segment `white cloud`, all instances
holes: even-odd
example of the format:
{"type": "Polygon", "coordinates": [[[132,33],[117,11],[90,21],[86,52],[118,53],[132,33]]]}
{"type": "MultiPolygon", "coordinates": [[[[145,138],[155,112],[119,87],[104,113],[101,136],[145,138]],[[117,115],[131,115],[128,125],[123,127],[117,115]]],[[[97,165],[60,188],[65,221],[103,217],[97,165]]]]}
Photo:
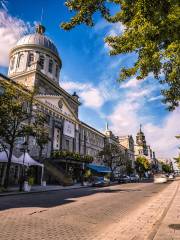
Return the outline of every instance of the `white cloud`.
{"type": "Polygon", "coordinates": [[[114,107],[112,113],[108,116],[111,126],[112,131],[117,135],[122,135],[133,134],[134,138],[141,122],[147,139],[147,143],[152,146],[158,156],[167,157],[172,157],[176,155],[178,143],[174,136],[180,133],[180,125],[178,124],[180,120],[180,108],[175,110],[174,112],[167,112],[167,116],[163,118],[157,113],[159,112],[154,112],[149,109],[147,103],[150,101],[155,101],[162,99],[161,95],[156,96],[155,94],[158,88],[157,84],[139,84],[142,83],[134,79],[130,79],[121,89],[125,91],[123,96],[114,107]],[[158,115],[161,122],[153,124],[152,121],[154,117],[157,119],[158,115]]]}
{"type": "Polygon", "coordinates": [[[61,87],[66,90],[68,91],[77,90],[84,90],[90,87],[92,87],[88,84],[83,84],[78,82],[66,81],[61,83],[60,82],[61,87]]]}
{"type": "Polygon", "coordinates": [[[124,89],[128,88],[132,88],[136,87],[144,81],[142,80],[137,80],[136,77],[131,78],[129,81],[124,82],[119,86],[122,88],[126,88],[124,89]]]}
{"type": "Polygon", "coordinates": [[[150,102],[158,100],[162,100],[163,96],[161,95],[153,97],[151,97],[148,101],[150,102]]]}
{"type": "Polygon", "coordinates": [[[165,158],[170,157],[175,157],[177,154],[179,143],[175,136],[179,134],[180,132],[180,127],[179,123],[180,119],[180,107],[173,112],[169,113],[167,117],[162,121],[160,126],[153,125],[152,123],[148,123],[144,126],[144,130],[147,136],[147,140],[151,143],[152,147],[157,150],[158,155],[165,158]]]}
{"type": "Polygon", "coordinates": [[[73,91],[77,91],[77,92],[80,97],[80,101],[82,101],[84,105],[84,106],[95,109],[99,109],[104,104],[105,100],[105,98],[103,94],[101,94],[101,90],[97,87],[96,87],[91,84],[86,83],[74,82],[70,80],[67,80],[69,78],[65,77],[66,80],[60,84],[60,86],[66,90],[71,92],[73,91]]]}
{"type": "Polygon", "coordinates": [[[114,111],[113,112],[108,118],[110,120],[111,124],[111,128],[112,130],[115,134],[120,136],[123,135],[133,134],[134,135],[138,127],[139,123],[138,111],[140,107],[140,105],[136,102],[124,101],[120,101],[118,105],[114,107],[114,111]]]}
{"type": "MultiPolygon", "coordinates": [[[[120,101],[117,106],[116,105],[113,112],[108,118],[111,123],[111,128],[116,135],[124,135],[131,134],[135,136],[139,127],[139,124],[142,123],[143,125],[143,130],[146,136],[147,142],[156,152],[157,156],[166,157],[174,157],[177,153],[178,143],[174,136],[180,133],[180,127],[179,123],[180,117],[180,108],[175,110],[174,112],[168,113],[166,117],[162,120],[160,124],[154,124],[150,121],[153,116],[144,116],[140,115],[140,111],[142,114],[142,110],[145,103],[140,95],[138,100],[133,99],[133,102],[131,99],[127,99],[124,101],[120,101]]],[[[161,119],[161,116],[158,117],[161,119]]]]}
{"type": "Polygon", "coordinates": [[[115,23],[111,25],[111,28],[107,34],[108,35],[112,36],[116,36],[122,34],[125,30],[125,26],[121,23],[117,22],[119,23],[115,23]]]}
{"type": "Polygon", "coordinates": [[[72,94],[75,90],[80,97],[80,102],[81,100],[84,105],[84,106],[98,110],[100,110],[97,112],[101,115],[103,115],[100,109],[106,102],[116,100],[118,99],[120,95],[120,91],[119,84],[116,84],[114,78],[110,77],[109,78],[107,73],[103,77],[102,75],[98,85],[95,85],[91,83],[87,83],[87,82],[83,83],[75,81],[72,81],[67,75],[63,74],[62,76],[62,80],[60,82],[60,86],[67,91],[68,91],[72,94]]]}
{"type": "Polygon", "coordinates": [[[8,66],[8,57],[10,49],[14,46],[18,39],[24,34],[29,31],[30,27],[30,25],[22,20],[15,17],[10,16],[6,11],[2,10],[0,10],[0,66],[8,66]]]}
{"type": "Polygon", "coordinates": [[[100,89],[92,88],[92,87],[88,90],[86,90],[80,93],[80,97],[81,97],[85,106],[93,108],[100,108],[104,103],[104,99],[99,90],[100,89]]]}

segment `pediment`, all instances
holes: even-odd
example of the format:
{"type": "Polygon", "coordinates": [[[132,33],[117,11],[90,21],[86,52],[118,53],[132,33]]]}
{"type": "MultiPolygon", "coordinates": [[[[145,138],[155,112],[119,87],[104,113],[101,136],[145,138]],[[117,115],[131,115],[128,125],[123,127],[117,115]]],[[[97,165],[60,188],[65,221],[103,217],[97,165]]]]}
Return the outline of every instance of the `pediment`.
{"type": "Polygon", "coordinates": [[[68,103],[62,96],[54,95],[37,95],[36,98],[40,101],[42,102],[49,107],[70,118],[74,120],[78,120],[73,110],[68,103]]]}

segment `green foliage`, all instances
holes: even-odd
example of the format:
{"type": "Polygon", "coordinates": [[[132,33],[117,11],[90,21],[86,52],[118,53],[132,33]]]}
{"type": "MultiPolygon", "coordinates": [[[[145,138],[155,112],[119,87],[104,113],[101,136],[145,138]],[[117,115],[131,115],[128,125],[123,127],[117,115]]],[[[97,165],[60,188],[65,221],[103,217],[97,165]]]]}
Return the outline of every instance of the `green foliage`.
{"type": "Polygon", "coordinates": [[[178,167],[180,170],[180,153],[179,156],[176,158],[174,158],[176,161],[178,167]]]}
{"type": "Polygon", "coordinates": [[[115,36],[109,36],[104,40],[110,47],[110,55],[115,55],[135,52],[137,55],[137,60],[132,67],[121,69],[119,80],[123,80],[136,74],[137,79],[143,79],[148,76],[148,74],[153,73],[154,77],[160,81],[166,87],[161,90],[164,97],[163,102],[167,104],[169,110],[174,110],[179,105],[180,97],[180,43],[179,39],[180,25],[180,6],[179,1],[175,0],[105,0],[67,0],[65,3],[69,10],[74,12],[75,14],[68,23],[62,23],[61,27],[66,30],[70,30],[76,26],[83,23],[89,26],[94,26],[93,17],[94,13],[100,12],[101,16],[109,22],[123,24],[125,30],[122,34],[115,36]],[[111,16],[108,6],[109,2],[119,5],[119,11],[113,16],[111,16]],[[159,79],[162,73],[164,74],[164,79],[159,79]]]}
{"type": "Polygon", "coordinates": [[[125,165],[125,163],[127,159],[125,159],[125,156],[123,156],[122,152],[119,146],[115,144],[106,144],[103,149],[103,150],[99,152],[99,157],[102,157],[105,164],[106,165],[111,168],[112,171],[114,171],[117,166],[125,165]]]}
{"type": "Polygon", "coordinates": [[[94,162],[93,161],[93,157],[88,155],[81,155],[77,153],[75,153],[65,150],[59,151],[61,150],[56,150],[58,151],[53,151],[51,155],[52,158],[57,159],[62,159],[71,160],[83,162],[90,163],[94,162]]]}
{"type": "Polygon", "coordinates": [[[14,147],[14,146],[19,137],[23,137],[30,133],[31,131],[30,127],[28,125],[29,120],[31,116],[28,110],[29,108],[29,104],[32,100],[32,94],[30,93],[24,92],[23,88],[19,85],[17,85],[9,81],[1,80],[0,85],[0,86],[4,88],[5,90],[4,94],[0,96],[0,141],[1,145],[6,152],[7,144],[9,147],[9,153],[7,166],[6,171],[6,175],[5,180],[4,187],[7,188],[9,183],[9,175],[11,163],[12,154],[14,147]]]}
{"type": "Polygon", "coordinates": [[[143,176],[146,171],[150,170],[150,164],[148,160],[148,159],[143,156],[138,156],[136,159],[135,163],[135,167],[137,172],[140,176],[141,177],[143,176]]]}
{"type": "Polygon", "coordinates": [[[170,165],[168,164],[162,163],[162,171],[166,173],[170,173],[172,170],[170,165]]]}
{"type": "Polygon", "coordinates": [[[27,110],[28,103],[30,100],[30,96],[26,94],[22,91],[17,92],[17,87],[13,84],[9,82],[5,82],[1,82],[1,87],[2,85],[5,89],[5,94],[2,96],[0,96],[0,138],[2,142],[0,143],[6,143],[10,145],[14,144],[18,137],[22,137],[30,132],[30,128],[26,125],[24,124],[30,117],[30,116],[27,110]]]}
{"type": "Polygon", "coordinates": [[[29,177],[28,182],[28,184],[32,186],[34,183],[34,178],[33,177],[29,177]]]}
{"type": "MultiPolygon", "coordinates": [[[[177,160],[176,161],[178,167],[180,170],[180,154],[179,152],[179,156],[173,159],[177,160]]],[[[179,139],[180,139],[180,135],[177,135],[176,138],[179,139]]],[[[179,148],[180,150],[180,147],[179,148]]]]}
{"type": "Polygon", "coordinates": [[[87,170],[85,170],[84,176],[85,178],[89,178],[91,175],[91,170],[89,169],[87,170]]]}
{"type": "Polygon", "coordinates": [[[133,173],[134,171],[133,170],[131,161],[127,160],[126,163],[126,173],[129,175],[133,173]]]}

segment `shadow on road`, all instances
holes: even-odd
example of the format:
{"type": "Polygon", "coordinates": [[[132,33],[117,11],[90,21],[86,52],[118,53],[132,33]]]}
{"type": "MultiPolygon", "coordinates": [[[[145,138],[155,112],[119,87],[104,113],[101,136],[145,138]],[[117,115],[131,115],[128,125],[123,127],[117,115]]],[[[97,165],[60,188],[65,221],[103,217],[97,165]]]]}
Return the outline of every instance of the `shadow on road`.
{"type": "Polygon", "coordinates": [[[168,227],[175,230],[180,230],[180,224],[170,224],[168,227]]]}
{"type": "Polygon", "coordinates": [[[70,203],[75,202],[77,197],[78,198],[88,196],[95,194],[102,193],[111,193],[126,192],[126,193],[142,191],[141,189],[112,189],[105,187],[106,188],[101,187],[103,188],[85,188],[77,189],[73,190],[73,189],[69,190],[61,191],[63,190],[46,192],[32,194],[18,195],[2,197],[0,197],[0,211],[15,208],[40,207],[38,208],[49,208],[62,205],[62,204],[66,204],[70,203]]]}

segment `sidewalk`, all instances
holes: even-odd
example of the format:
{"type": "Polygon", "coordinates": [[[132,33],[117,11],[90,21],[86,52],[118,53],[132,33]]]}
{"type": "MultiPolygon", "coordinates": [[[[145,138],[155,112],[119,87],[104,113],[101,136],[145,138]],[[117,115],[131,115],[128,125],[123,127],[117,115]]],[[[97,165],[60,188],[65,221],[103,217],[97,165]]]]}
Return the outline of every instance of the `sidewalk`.
{"type": "Polygon", "coordinates": [[[30,192],[19,192],[19,186],[15,187],[13,187],[9,188],[8,192],[4,192],[0,193],[0,197],[7,196],[15,195],[26,194],[37,193],[51,191],[65,190],[76,189],[90,187],[88,186],[83,186],[80,184],[75,184],[71,186],[66,186],[66,187],[59,185],[47,185],[46,187],[38,185],[39,186],[33,186],[30,192]]]}
{"type": "Polygon", "coordinates": [[[130,214],[132,215],[128,215],[124,218],[114,223],[109,227],[97,238],[92,240],[155,240],[180,240],[180,179],[177,180],[168,185],[162,192],[158,194],[147,204],[140,207],[130,214]]]}
{"type": "Polygon", "coordinates": [[[167,213],[161,223],[158,230],[153,239],[156,240],[180,240],[180,182],[179,180],[179,185],[177,191],[177,192],[173,200],[167,213]]]}

